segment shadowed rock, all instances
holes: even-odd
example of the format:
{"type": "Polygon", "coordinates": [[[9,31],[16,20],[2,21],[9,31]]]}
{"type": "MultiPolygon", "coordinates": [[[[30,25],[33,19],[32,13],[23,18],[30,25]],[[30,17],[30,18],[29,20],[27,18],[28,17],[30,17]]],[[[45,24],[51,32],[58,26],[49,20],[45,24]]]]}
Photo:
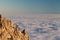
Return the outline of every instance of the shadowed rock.
{"type": "Polygon", "coordinates": [[[0,13],[0,27],[2,27],[1,17],[2,19],[2,17],[0,13]]]}
{"type": "Polygon", "coordinates": [[[22,32],[25,36],[25,28],[22,32]]]}
{"type": "Polygon", "coordinates": [[[2,17],[0,13],[0,15],[0,22],[2,17]]]}

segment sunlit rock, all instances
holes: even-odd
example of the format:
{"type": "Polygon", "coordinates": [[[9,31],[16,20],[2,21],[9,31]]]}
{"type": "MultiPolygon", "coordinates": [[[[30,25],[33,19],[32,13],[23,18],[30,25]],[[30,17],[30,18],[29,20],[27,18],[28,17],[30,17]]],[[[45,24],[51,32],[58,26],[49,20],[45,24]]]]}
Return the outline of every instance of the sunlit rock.
{"type": "Polygon", "coordinates": [[[13,25],[15,24],[10,20],[3,17],[2,18],[0,14],[0,40],[29,40],[29,38],[27,32],[26,33],[24,29],[23,33],[20,31],[17,25],[13,25]]]}

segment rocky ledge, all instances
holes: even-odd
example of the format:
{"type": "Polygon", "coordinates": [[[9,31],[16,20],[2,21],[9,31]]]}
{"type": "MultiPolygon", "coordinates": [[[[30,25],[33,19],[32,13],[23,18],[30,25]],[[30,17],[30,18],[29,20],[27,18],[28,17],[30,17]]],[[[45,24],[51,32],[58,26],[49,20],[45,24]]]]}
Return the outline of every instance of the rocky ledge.
{"type": "Polygon", "coordinates": [[[28,34],[25,30],[24,28],[23,31],[20,31],[18,27],[18,25],[14,25],[14,23],[10,20],[6,18],[5,18],[0,15],[0,40],[29,40],[29,38],[28,34]]]}

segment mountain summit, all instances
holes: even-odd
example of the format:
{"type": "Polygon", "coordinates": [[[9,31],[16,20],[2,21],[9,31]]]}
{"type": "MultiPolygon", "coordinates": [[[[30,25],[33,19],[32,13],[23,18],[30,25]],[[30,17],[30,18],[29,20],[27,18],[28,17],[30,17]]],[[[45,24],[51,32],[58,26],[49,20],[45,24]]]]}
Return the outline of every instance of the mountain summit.
{"type": "Polygon", "coordinates": [[[26,31],[25,30],[25,29],[22,31],[19,30],[18,25],[14,25],[14,23],[10,20],[5,18],[0,15],[0,40],[29,40],[29,37],[26,31]]]}

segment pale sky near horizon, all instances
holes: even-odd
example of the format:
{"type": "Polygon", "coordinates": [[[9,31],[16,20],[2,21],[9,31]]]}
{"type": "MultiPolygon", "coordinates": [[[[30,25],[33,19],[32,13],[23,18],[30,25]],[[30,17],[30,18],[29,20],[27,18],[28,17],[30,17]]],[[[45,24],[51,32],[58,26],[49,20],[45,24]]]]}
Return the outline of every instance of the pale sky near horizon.
{"type": "Polygon", "coordinates": [[[40,14],[60,14],[60,0],[0,0],[0,14],[7,16],[30,16],[33,15],[31,16],[36,15],[38,16],[40,14]]]}

